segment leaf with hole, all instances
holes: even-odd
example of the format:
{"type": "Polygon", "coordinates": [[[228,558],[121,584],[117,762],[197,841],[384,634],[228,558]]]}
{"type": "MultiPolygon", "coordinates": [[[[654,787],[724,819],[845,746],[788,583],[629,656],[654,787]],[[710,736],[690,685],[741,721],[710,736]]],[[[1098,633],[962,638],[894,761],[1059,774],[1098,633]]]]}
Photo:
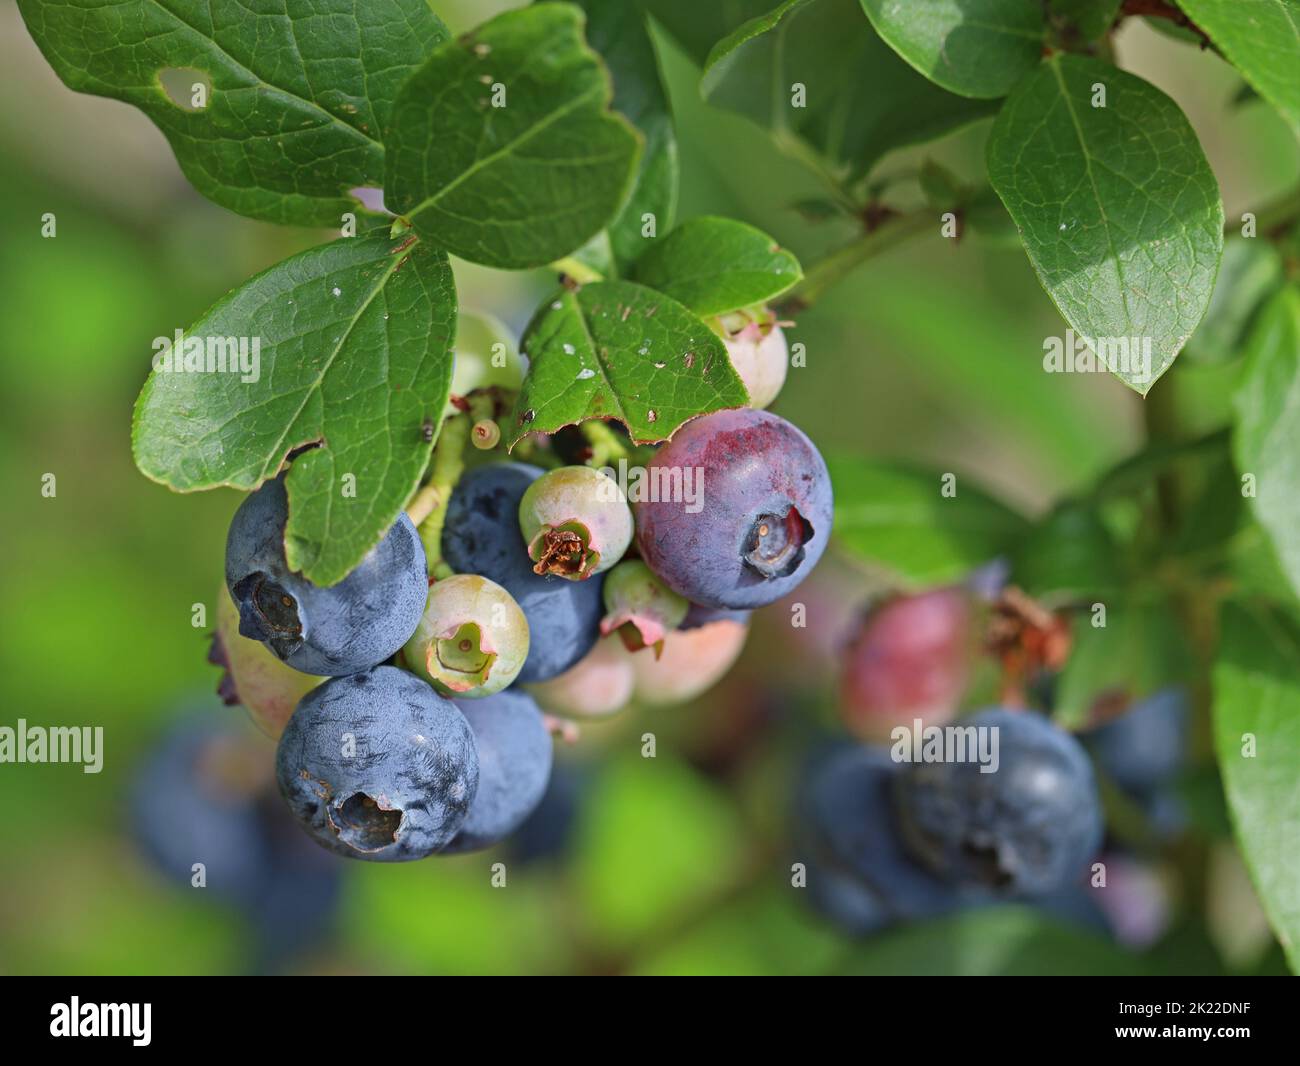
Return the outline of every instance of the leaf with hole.
{"type": "Polygon", "coordinates": [[[1091,58],[1062,54],[1050,58],[1009,96],[993,127],[986,150],[990,180],[1016,224],[1042,284],[1070,325],[1121,380],[1144,396],[1171,364],[1209,305],[1223,243],[1223,210],[1217,183],[1189,123],[1176,104],[1148,82],[1091,58]]]}
{"type": "Polygon", "coordinates": [[[625,280],[588,284],[575,292],[562,291],[542,308],[527,329],[522,344],[529,360],[529,371],[517,401],[511,447],[530,432],[550,432],[590,418],[612,418],[623,422],[636,443],[664,441],[688,418],[711,411],[746,405],[748,398],[720,339],[688,309],[664,294],[625,280]]]}
{"type": "Polygon", "coordinates": [[[803,277],[797,259],[759,229],[730,219],[706,216],[688,219],[648,251],[637,265],[636,280],[673,298],[704,318],[767,302],[793,286],[803,277]]]}
{"type": "Polygon", "coordinates": [[[401,83],[448,33],[423,0],[265,0],[253,7],[192,0],[83,0],[77,4],[47,0],[21,0],[19,7],[33,38],[59,76],[72,89],[121,100],[140,108],[166,136],[187,179],[206,197],[238,213],[278,223],[338,227],[343,213],[364,210],[348,190],[382,185],[384,174],[383,130],[401,83]],[[194,109],[191,85],[207,85],[205,106],[194,109]],[[168,90],[183,94],[175,103],[168,90]]]}
{"type": "Polygon", "coordinates": [[[170,361],[161,347],[134,411],[133,442],[136,465],[147,477],[184,492],[227,486],[249,491],[276,474],[289,451],[316,444],[295,459],[286,481],[290,501],[285,550],[291,567],[319,585],[331,585],[342,579],[382,537],[416,489],[432,450],[421,429],[426,418],[438,422],[447,399],[456,308],[453,277],[445,254],[407,238],[397,243],[381,237],[343,239],[309,250],[273,266],[223,298],[185,332],[185,344],[170,361]],[[229,355],[242,338],[249,359],[234,370],[229,355]]]}
{"type": "Polygon", "coordinates": [[[409,220],[419,235],[467,260],[500,269],[539,267],[569,255],[617,217],[629,192],[641,154],[641,137],[625,118],[608,110],[612,93],[608,72],[583,40],[583,11],[570,3],[543,3],[499,15],[468,35],[440,46],[406,83],[395,102],[387,135],[386,205],[409,220]]]}

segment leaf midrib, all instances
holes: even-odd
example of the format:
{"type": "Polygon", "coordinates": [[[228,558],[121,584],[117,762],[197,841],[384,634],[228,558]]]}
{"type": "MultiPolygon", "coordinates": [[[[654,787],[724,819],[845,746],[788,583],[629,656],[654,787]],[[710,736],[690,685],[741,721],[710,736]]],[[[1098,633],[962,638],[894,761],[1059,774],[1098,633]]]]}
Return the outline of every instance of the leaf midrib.
{"type": "Polygon", "coordinates": [[[408,217],[413,219],[422,212],[432,207],[441,199],[463,184],[476,174],[505,156],[514,152],[517,148],[588,102],[594,95],[597,99],[605,89],[604,85],[598,82],[561,106],[495,151],[477,160],[453,180],[418,204],[408,213],[408,217]]]}
{"type": "Polygon", "coordinates": [[[1120,258],[1116,250],[1111,228],[1092,167],[1092,161],[1084,135],[1084,131],[1076,113],[1060,68],[1059,60],[1054,58],[1047,62],[1056,80],[1079,145],[1089,183],[1106,236],[1107,244],[1119,285],[1122,305],[1126,322],[1133,322],[1128,296],[1128,286],[1124,275],[1120,258]]]}

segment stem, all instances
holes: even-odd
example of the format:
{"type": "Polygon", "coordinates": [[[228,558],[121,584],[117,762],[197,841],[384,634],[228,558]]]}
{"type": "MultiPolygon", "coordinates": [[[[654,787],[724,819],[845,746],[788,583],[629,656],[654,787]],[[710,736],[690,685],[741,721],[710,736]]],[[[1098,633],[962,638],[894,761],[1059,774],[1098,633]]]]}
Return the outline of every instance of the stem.
{"type": "Polygon", "coordinates": [[[1203,48],[1218,51],[1207,33],[1195,23],[1174,4],[1164,0],[1124,0],[1119,13],[1119,19],[1131,16],[1143,16],[1168,20],[1191,31],[1201,38],[1203,48]]]}
{"type": "Polygon", "coordinates": [[[925,231],[936,224],[933,212],[923,211],[894,217],[818,262],[809,270],[804,279],[783,302],[780,309],[782,314],[796,314],[808,308],[861,264],[881,253],[925,231]]]}
{"type": "Polygon", "coordinates": [[[591,450],[591,455],[586,464],[598,469],[611,465],[620,458],[629,459],[629,452],[624,441],[602,419],[588,419],[580,424],[580,429],[591,450]]]}
{"type": "Polygon", "coordinates": [[[441,535],[451,494],[464,468],[463,452],[467,444],[472,423],[470,414],[462,412],[446,418],[433,453],[430,479],[413,500],[413,505],[418,502],[427,512],[418,524],[418,531],[425,548],[428,571],[432,578],[448,577],[452,572],[441,556],[441,535]]]}

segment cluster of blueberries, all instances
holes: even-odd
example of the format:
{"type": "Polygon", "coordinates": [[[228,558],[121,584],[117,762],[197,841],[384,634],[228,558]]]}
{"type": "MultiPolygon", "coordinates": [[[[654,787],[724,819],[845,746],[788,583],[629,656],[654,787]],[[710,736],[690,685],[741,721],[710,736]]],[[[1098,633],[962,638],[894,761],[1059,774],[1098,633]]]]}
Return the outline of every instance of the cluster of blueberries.
{"type": "Polygon", "coordinates": [[[800,793],[797,822],[811,903],[847,933],[866,934],[896,923],[1004,901],[1028,902],[1064,918],[1106,930],[1108,910],[1093,896],[1090,865],[1103,854],[1104,825],[1098,778],[1107,780],[1138,806],[1161,838],[1179,832],[1181,812],[1174,785],[1187,755],[1190,712],[1186,690],[1175,685],[1112,712],[1076,737],[1036,710],[996,708],[961,717],[955,726],[998,731],[996,771],[977,760],[896,761],[886,739],[892,726],[911,725],[913,718],[941,727],[950,722],[970,684],[979,645],[981,606],[968,585],[888,598],[867,612],[844,647],[839,702],[844,721],[862,743],[840,743],[811,762],[800,793]]]}
{"type": "MultiPolygon", "coordinates": [[[[293,815],[317,842],[340,855],[375,861],[398,861],[484,849],[511,835],[540,803],[553,767],[550,727],[536,696],[546,693],[546,711],[563,714],[563,678],[581,673],[616,633],[628,658],[659,656],[670,636],[691,627],[702,635],[788,593],[813,569],[829,537],[833,505],[826,465],[807,437],[787,420],[748,407],[694,418],[656,452],[646,469],[664,487],[703,472],[701,496],[660,492],[631,504],[613,478],[589,466],[535,467],[513,462],[490,462],[465,472],[448,502],[438,547],[449,574],[430,581],[421,534],[404,514],[362,562],[338,584],[320,588],[289,568],[284,550],[289,501],[282,474],[247,497],[233,518],[227,541],[225,584],[238,611],[238,639],[252,638],[271,653],[258,669],[235,670],[235,697],[250,705],[269,668],[295,674],[303,693],[290,714],[258,716],[273,732],[282,723],[276,758],[276,782],[293,815]]],[[[222,658],[229,666],[238,649],[225,648],[222,658]]]]}

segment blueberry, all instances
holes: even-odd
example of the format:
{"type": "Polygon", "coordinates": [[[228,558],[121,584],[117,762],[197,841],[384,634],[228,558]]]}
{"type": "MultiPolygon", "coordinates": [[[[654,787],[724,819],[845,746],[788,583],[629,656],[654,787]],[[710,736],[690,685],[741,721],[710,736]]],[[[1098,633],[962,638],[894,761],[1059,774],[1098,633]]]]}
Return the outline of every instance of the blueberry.
{"type": "Polygon", "coordinates": [[[206,890],[216,897],[246,905],[256,900],[272,858],[252,801],[263,781],[259,779],[254,738],[210,711],[202,716],[187,717],[174,726],[139,768],[129,794],[130,822],[135,838],[160,872],[179,884],[191,885],[195,864],[202,863],[206,890]]]}
{"type": "Polygon", "coordinates": [[[731,364],[745,386],[752,407],[758,409],[766,408],[776,399],[786,379],[788,366],[788,348],[782,329],[771,312],[764,308],[754,317],[744,313],[724,315],[718,322],[717,330],[722,336],[731,364]]]}
{"type": "Polygon", "coordinates": [[[443,852],[452,854],[488,848],[512,834],[540,802],[550,777],[553,745],[550,733],[534,700],[524,692],[511,689],[483,699],[457,703],[473,730],[479,761],[479,785],[463,826],[443,852]]]}
{"type": "Polygon", "coordinates": [[[893,785],[901,769],[882,749],[854,745],[837,748],[814,767],[803,790],[800,805],[801,821],[817,865],[855,879],[877,898],[881,912],[891,921],[916,919],[939,915],[956,907],[960,901],[959,891],[930,872],[908,854],[899,833],[893,799],[893,785]]]}
{"type": "Polygon", "coordinates": [[[321,942],[329,936],[342,898],[342,868],[346,865],[340,858],[316,846],[302,832],[277,795],[259,797],[258,807],[271,859],[256,900],[246,909],[255,935],[255,971],[263,973],[277,972],[302,954],[319,949],[321,942]]]}
{"type": "Polygon", "coordinates": [[[877,603],[859,621],[844,650],[839,697],[841,715],[850,731],[864,739],[884,742],[894,727],[920,718],[928,725],[942,725],[952,718],[966,692],[977,651],[974,602],[961,588],[942,588],[911,595],[902,595],[877,603]]]}
{"type": "Polygon", "coordinates": [[[327,681],[302,699],[281,737],[275,763],[279,788],[293,814],[319,844],[344,856],[375,861],[403,861],[425,857],[446,846],[463,825],[478,785],[478,758],[473,732],[461,711],[412,674],[388,665],[327,681]]]}
{"type": "Polygon", "coordinates": [[[741,409],[723,411],[690,420],[656,455],[646,468],[645,489],[636,507],[637,541],[642,558],[672,589],[694,603],[716,608],[747,609],[767,605],[793,590],[813,569],[831,536],[832,494],[827,466],[808,438],[789,422],[767,412],[741,409]],[[699,493],[675,490],[686,484],[699,485],[699,493]]]}
{"type": "Polygon", "coordinates": [[[201,717],[187,717],[175,725],[140,769],[130,793],[133,833],[161,871],[188,889],[193,885],[193,864],[204,863],[205,891],[237,905],[254,932],[256,972],[273,972],[328,935],[341,895],[341,861],[309,842],[269,787],[274,773],[272,748],[229,719],[224,721],[209,710],[201,717]]]}
{"type": "Polygon", "coordinates": [[[558,759],[553,766],[546,790],[538,804],[508,840],[508,854],[512,860],[523,864],[562,859],[568,854],[576,830],[582,798],[587,788],[588,775],[582,768],[558,759]]]}
{"type": "Polygon", "coordinates": [[[458,574],[435,582],[429,589],[424,613],[402,652],[406,665],[444,695],[466,698],[482,698],[503,690],[517,679],[530,648],[530,631],[525,615],[508,592],[491,580],[474,574],[458,574]]]}
{"type": "Polygon", "coordinates": [[[853,876],[830,864],[824,865],[811,861],[806,863],[806,890],[810,904],[826,919],[850,936],[863,936],[883,929],[894,921],[894,917],[874,890],[853,876]]]}
{"type": "Polygon", "coordinates": [[[289,570],[283,545],[289,505],[282,476],[266,482],[246,498],[236,512],[228,532],[225,563],[226,583],[240,614],[239,633],[266,644],[283,662],[308,674],[336,676],[362,671],[391,657],[410,635],[419,619],[428,587],[424,548],[410,519],[404,514],[352,572],[330,588],[317,586],[289,570]]]}
{"type": "Polygon", "coordinates": [[[575,665],[560,675],[529,686],[529,691],[546,710],[554,714],[574,718],[602,718],[616,713],[625,707],[632,697],[637,679],[632,658],[618,639],[610,637],[598,641],[591,651],[575,665]]]}
{"type": "Polygon", "coordinates": [[[520,529],[537,574],[552,574],[571,580],[582,580],[610,569],[621,559],[631,543],[634,528],[632,513],[617,482],[602,472],[586,466],[565,466],[548,471],[531,483],[525,491],[519,506],[520,529]]]}
{"type": "Polygon", "coordinates": [[[742,652],[749,630],[748,623],[722,620],[692,630],[670,632],[665,636],[661,656],[629,655],[636,684],[634,694],[639,702],[649,705],[666,705],[688,701],[701,695],[725,676],[742,652]]]}
{"type": "Polygon", "coordinates": [[[260,729],[273,739],[278,739],[299,700],[325,678],[290,668],[262,643],[239,634],[240,614],[230,597],[223,592],[218,596],[215,628],[208,657],[210,663],[222,667],[223,672],[217,691],[227,705],[241,704],[260,729]]]}
{"type": "Polygon", "coordinates": [[[607,576],[604,587],[603,598],[607,612],[600,625],[602,636],[617,632],[629,652],[653,648],[657,658],[661,655],[666,634],[678,628],[688,612],[690,606],[686,600],[670,590],[641,560],[621,561],[607,576]]]}
{"type": "Polygon", "coordinates": [[[1187,755],[1190,711],[1185,688],[1174,686],[1163,689],[1129,708],[1122,714],[1085,734],[1084,740],[1103,772],[1121,788],[1133,795],[1146,794],[1171,781],[1181,771],[1187,755]]]}
{"type": "Polygon", "coordinates": [[[599,634],[604,576],[577,583],[535,573],[518,524],[519,505],[527,487],[543,473],[539,467],[504,461],[479,467],[463,475],[449,502],[441,543],[444,560],[456,571],[481,575],[499,584],[515,599],[527,619],[530,633],[529,652],[517,679],[521,684],[545,681],[569,670],[592,649],[599,634]]]}
{"type": "Polygon", "coordinates": [[[918,762],[904,766],[897,779],[897,807],[905,840],[911,853],[941,876],[961,885],[982,886],[1001,897],[1030,897],[1046,895],[1080,876],[1101,842],[1102,818],[1095,777],[1081,743],[1038,714],[994,709],[960,720],[960,726],[998,729],[998,763],[995,772],[983,773],[978,761],[918,762]]]}

